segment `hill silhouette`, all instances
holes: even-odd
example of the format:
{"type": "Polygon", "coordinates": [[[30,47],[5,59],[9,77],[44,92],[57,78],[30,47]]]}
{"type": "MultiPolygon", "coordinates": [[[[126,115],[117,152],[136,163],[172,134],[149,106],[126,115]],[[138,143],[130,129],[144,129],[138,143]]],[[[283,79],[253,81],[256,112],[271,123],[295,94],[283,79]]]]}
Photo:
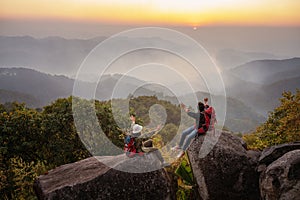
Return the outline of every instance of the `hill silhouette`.
{"type": "Polygon", "coordinates": [[[14,101],[18,102],[25,103],[30,107],[39,107],[41,106],[41,102],[34,97],[34,96],[27,94],[24,93],[0,89],[0,103],[5,104],[3,103],[10,102],[14,102],[14,101]]]}
{"type": "MultiPolygon", "coordinates": [[[[35,103],[24,99],[24,102],[33,107],[45,106],[58,98],[67,97],[72,95],[75,80],[62,75],[53,75],[40,72],[32,69],[22,68],[0,68],[0,89],[9,91],[22,93],[34,97],[38,103],[35,103]]],[[[103,75],[97,85],[95,97],[100,100],[107,100],[113,98],[127,98],[128,92],[132,90],[144,81],[136,79],[132,77],[115,74],[116,75],[103,75]],[[123,87],[118,94],[113,94],[116,84],[123,87]]],[[[80,87],[83,92],[80,97],[86,97],[89,93],[93,95],[96,84],[91,82],[77,81],[80,83],[80,87]]],[[[139,95],[154,95],[156,92],[146,88],[139,89],[139,95]]],[[[10,101],[17,101],[19,98],[11,98],[10,101]]]]}
{"type": "Polygon", "coordinates": [[[258,60],[252,61],[242,65],[238,66],[231,70],[232,73],[242,79],[246,81],[261,84],[271,84],[284,79],[294,78],[300,74],[300,58],[290,58],[292,59],[274,60],[258,60]]]}
{"type": "Polygon", "coordinates": [[[300,73],[300,58],[290,58],[292,59],[276,60],[264,60],[252,61],[227,71],[222,72],[223,78],[225,85],[227,95],[240,100],[257,112],[265,116],[277,106],[279,105],[279,99],[284,91],[288,91],[295,92],[298,87],[299,89],[300,81],[299,75],[300,73]]]}

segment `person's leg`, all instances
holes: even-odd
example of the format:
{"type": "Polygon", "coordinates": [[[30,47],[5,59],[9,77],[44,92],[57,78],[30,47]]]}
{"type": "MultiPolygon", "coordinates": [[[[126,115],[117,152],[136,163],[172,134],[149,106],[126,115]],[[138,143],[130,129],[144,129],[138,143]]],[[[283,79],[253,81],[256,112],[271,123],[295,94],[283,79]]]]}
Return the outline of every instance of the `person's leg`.
{"type": "Polygon", "coordinates": [[[142,148],[141,150],[142,144],[142,139],[140,138],[135,138],[135,145],[136,151],[137,153],[142,152],[142,148]]]}
{"type": "Polygon", "coordinates": [[[160,161],[162,164],[164,162],[164,158],[162,157],[161,153],[158,149],[153,152],[160,161]]]}
{"type": "Polygon", "coordinates": [[[178,146],[179,146],[181,149],[184,142],[186,137],[194,130],[194,126],[192,126],[188,128],[182,132],[181,138],[178,146]]]}
{"type": "Polygon", "coordinates": [[[198,130],[194,129],[187,137],[185,141],[184,145],[182,149],[185,151],[189,146],[191,142],[191,141],[197,134],[198,130]]]}

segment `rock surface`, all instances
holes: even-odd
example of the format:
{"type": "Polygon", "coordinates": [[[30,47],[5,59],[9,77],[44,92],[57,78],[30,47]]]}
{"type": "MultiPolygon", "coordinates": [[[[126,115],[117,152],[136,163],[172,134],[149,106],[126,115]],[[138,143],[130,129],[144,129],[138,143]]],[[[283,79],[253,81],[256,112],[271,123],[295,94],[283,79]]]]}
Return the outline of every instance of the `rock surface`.
{"type": "MultiPolygon", "coordinates": [[[[102,199],[113,199],[111,200],[120,199],[146,199],[156,200],[174,199],[175,192],[170,188],[171,183],[166,172],[162,169],[150,172],[142,173],[131,173],[120,171],[109,167],[98,161],[102,159],[106,163],[110,162],[110,167],[113,162],[116,167],[123,165],[128,162],[132,164],[134,163],[134,159],[129,159],[124,155],[113,157],[93,157],[74,163],[64,165],[49,171],[47,175],[39,176],[34,185],[34,188],[39,199],[102,199]]],[[[128,164],[124,166],[131,166],[128,164]]]]}
{"type": "MultiPolygon", "coordinates": [[[[286,200],[300,200],[300,143],[284,144],[271,147],[266,149],[261,152],[247,149],[245,142],[240,138],[230,133],[217,131],[215,132],[209,132],[204,136],[200,136],[195,138],[187,151],[196,182],[200,200],[241,200],[273,200],[277,199],[286,200]]],[[[65,165],[58,167],[47,174],[39,177],[34,184],[34,188],[39,199],[105,199],[119,200],[128,199],[132,200],[139,199],[149,199],[153,200],[176,199],[176,191],[174,181],[165,170],[160,169],[160,163],[154,154],[146,154],[140,157],[129,158],[124,155],[114,156],[93,157],[78,162],[65,165]]]]}
{"type": "Polygon", "coordinates": [[[266,169],[267,166],[288,152],[291,151],[298,149],[300,149],[300,142],[295,142],[297,143],[291,143],[278,145],[267,148],[263,150],[259,159],[259,167],[258,171],[261,172],[266,169]]]}
{"type": "Polygon", "coordinates": [[[195,139],[188,150],[188,154],[192,167],[193,172],[199,189],[198,190],[202,200],[210,199],[211,200],[217,199],[230,200],[241,200],[239,199],[248,200],[255,200],[260,199],[259,188],[259,176],[256,170],[256,168],[260,152],[251,151],[247,151],[244,142],[239,138],[229,133],[221,132],[217,142],[209,153],[204,157],[198,156],[201,155],[200,150],[204,143],[208,143],[214,140],[214,136],[208,132],[204,138],[204,136],[200,136],[195,139]]]}
{"type": "Polygon", "coordinates": [[[287,153],[275,161],[271,163],[261,175],[260,178],[260,184],[261,196],[263,200],[300,200],[300,150],[295,150],[287,153]]]}

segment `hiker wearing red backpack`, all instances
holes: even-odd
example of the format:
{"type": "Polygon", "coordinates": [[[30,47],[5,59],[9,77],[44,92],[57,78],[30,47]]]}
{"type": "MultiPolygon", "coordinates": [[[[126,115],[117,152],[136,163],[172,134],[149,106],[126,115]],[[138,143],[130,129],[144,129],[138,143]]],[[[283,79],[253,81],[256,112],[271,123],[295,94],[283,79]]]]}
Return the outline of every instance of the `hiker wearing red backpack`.
{"type": "Polygon", "coordinates": [[[160,126],[159,126],[154,130],[147,133],[143,133],[143,136],[141,132],[143,128],[144,127],[136,123],[136,115],[132,113],[130,116],[131,124],[129,129],[126,133],[124,140],[124,150],[127,156],[129,157],[133,157],[138,154],[139,155],[143,155],[142,146],[142,142],[146,139],[152,137],[160,128],[160,126]]]}
{"type": "Polygon", "coordinates": [[[204,98],[204,104],[205,108],[204,109],[205,111],[208,115],[210,119],[210,129],[214,128],[214,126],[217,122],[215,111],[213,108],[214,107],[209,106],[208,102],[208,98],[206,98],[208,97],[204,98]]]}
{"type": "Polygon", "coordinates": [[[182,107],[189,116],[195,119],[195,125],[192,126],[183,131],[181,137],[180,141],[178,146],[173,147],[172,149],[176,150],[181,150],[180,154],[177,157],[179,158],[184,155],[184,151],[188,148],[190,144],[192,139],[198,134],[205,134],[209,128],[210,124],[210,119],[208,115],[205,110],[205,106],[202,102],[198,102],[198,112],[190,112],[186,107],[184,104],[181,104],[182,107]]]}
{"type": "Polygon", "coordinates": [[[138,149],[139,149],[141,145],[139,140],[136,141],[136,138],[141,135],[139,133],[141,129],[140,125],[136,124],[136,115],[132,113],[130,116],[131,123],[130,127],[128,131],[126,131],[126,135],[124,139],[124,150],[127,156],[131,157],[135,156],[136,153],[138,153],[138,149]]]}

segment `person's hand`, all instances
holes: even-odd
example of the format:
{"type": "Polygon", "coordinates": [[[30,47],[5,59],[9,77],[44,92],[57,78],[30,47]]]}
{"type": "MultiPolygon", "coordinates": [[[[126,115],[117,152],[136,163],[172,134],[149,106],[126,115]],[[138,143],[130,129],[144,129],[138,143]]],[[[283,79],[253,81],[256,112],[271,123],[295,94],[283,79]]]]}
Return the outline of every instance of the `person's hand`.
{"type": "Polygon", "coordinates": [[[157,126],[155,130],[156,131],[160,130],[161,129],[161,125],[160,124],[158,125],[157,126]]]}
{"type": "Polygon", "coordinates": [[[180,105],[182,108],[183,109],[185,110],[186,109],[186,105],[182,103],[180,105]]]}
{"type": "Polygon", "coordinates": [[[183,110],[185,110],[185,112],[189,112],[189,109],[187,109],[186,105],[182,103],[180,104],[183,110]]]}

